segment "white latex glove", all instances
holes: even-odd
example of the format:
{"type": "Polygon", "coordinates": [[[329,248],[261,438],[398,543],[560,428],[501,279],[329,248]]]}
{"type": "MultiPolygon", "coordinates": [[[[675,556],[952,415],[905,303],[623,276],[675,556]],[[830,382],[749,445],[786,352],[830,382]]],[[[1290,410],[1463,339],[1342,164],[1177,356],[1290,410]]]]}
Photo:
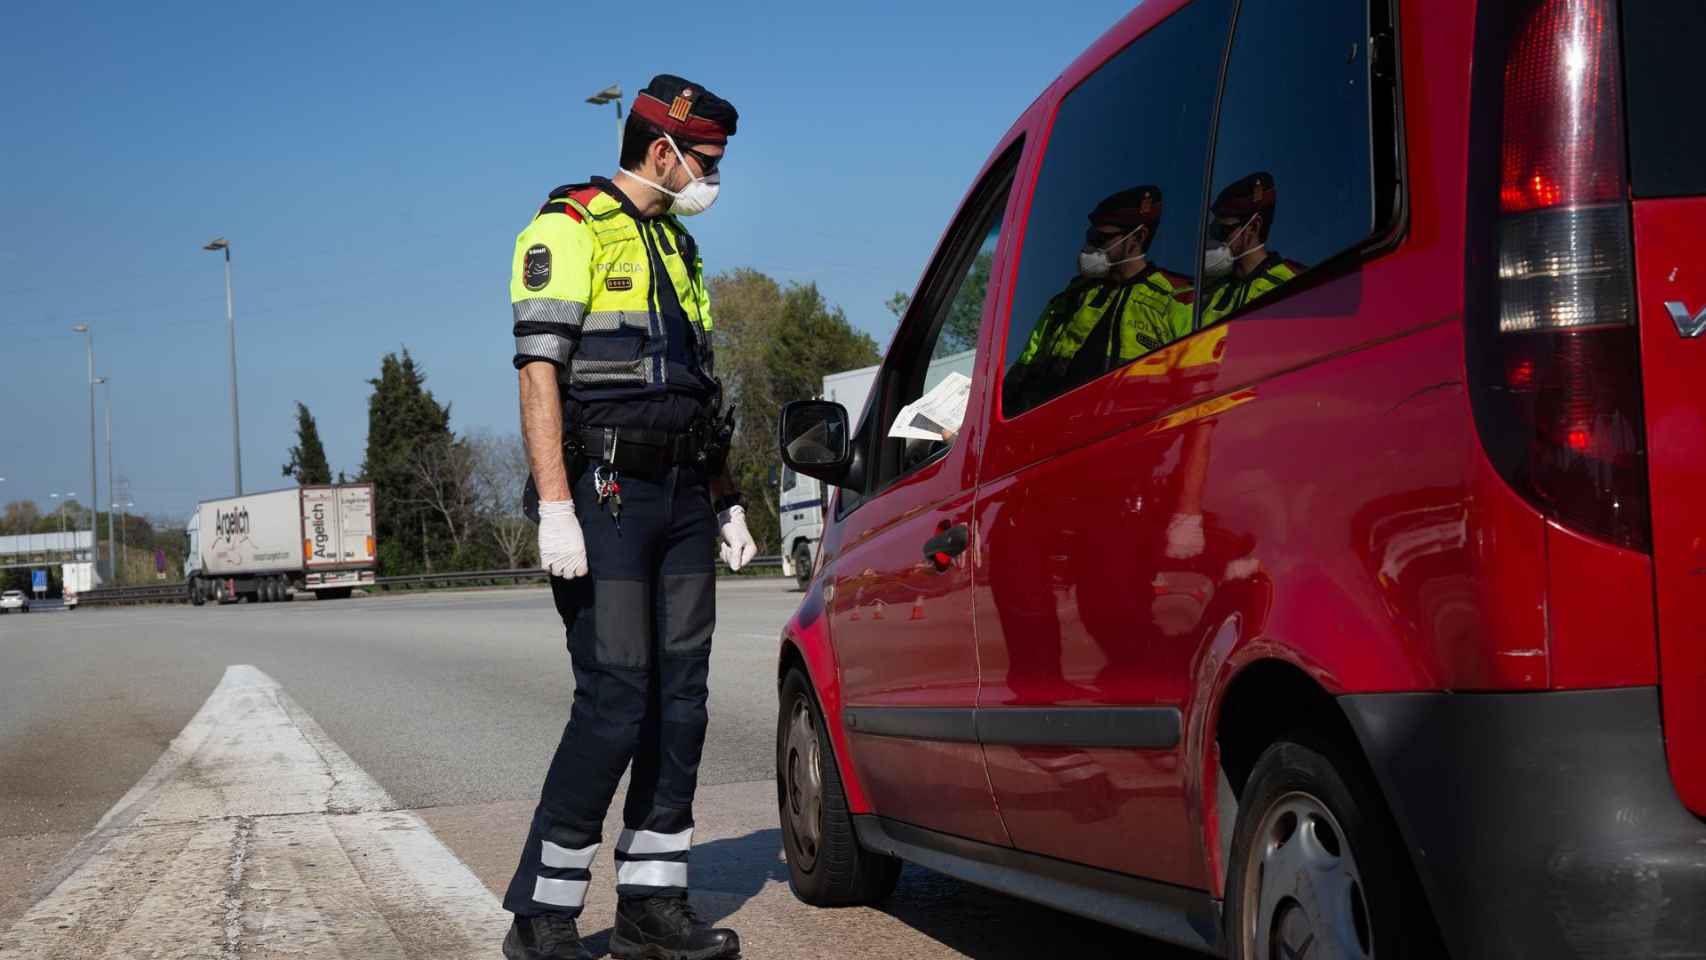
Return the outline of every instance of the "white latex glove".
{"type": "Polygon", "coordinates": [[[563,501],[541,501],[538,505],[539,520],[538,543],[541,566],[553,575],[570,579],[588,574],[587,554],[584,536],[576,516],[574,503],[571,499],[563,501]]]}
{"type": "Polygon", "coordinates": [[[1170,520],[1166,533],[1167,543],[1164,554],[1171,559],[1188,559],[1196,557],[1203,553],[1205,546],[1203,518],[1200,514],[1175,514],[1170,520]]]}
{"type": "Polygon", "coordinates": [[[746,523],[744,507],[736,505],[720,512],[718,516],[722,541],[719,555],[732,572],[738,572],[756,556],[757,547],[751,536],[746,523]]]}

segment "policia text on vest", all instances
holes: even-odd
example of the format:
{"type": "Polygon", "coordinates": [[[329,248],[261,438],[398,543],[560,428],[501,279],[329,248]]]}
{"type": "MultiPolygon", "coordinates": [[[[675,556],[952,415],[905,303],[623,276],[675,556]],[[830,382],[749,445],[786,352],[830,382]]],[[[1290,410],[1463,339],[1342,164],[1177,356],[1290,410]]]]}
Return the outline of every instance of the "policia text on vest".
{"type": "Polygon", "coordinates": [[[679,77],[660,74],[638,95],[628,120],[618,174],[556,189],[516,240],[510,286],[524,433],[532,471],[526,506],[539,523],[539,549],[566,632],[575,685],[573,705],[503,905],[516,916],[503,947],[510,960],[586,957],[575,924],[584,904],[605,815],[622,774],[632,766],[622,829],[615,846],[618,916],[609,944],[613,956],[711,959],[739,954],[738,936],[700,923],[687,902],[694,794],[707,721],[708,667],[715,620],[714,549],[737,571],[757,552],[722,461],[732,424],[717,417],[720,389],[715,376],[712,314],[701,253],[681,219],[709,208],[721,184],[718,169],[739,117],[730,103],[679,77]]]}

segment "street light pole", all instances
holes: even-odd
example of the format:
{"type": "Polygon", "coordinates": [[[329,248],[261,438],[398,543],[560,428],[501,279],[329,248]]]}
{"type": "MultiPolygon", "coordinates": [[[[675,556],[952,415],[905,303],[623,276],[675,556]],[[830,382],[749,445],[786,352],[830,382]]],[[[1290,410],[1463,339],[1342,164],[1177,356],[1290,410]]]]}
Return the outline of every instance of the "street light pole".
{"type": "Polygon", "coordinates": [[[586,103],[597,105],[602,105],[606,103],[614,103],[616,112],[618,139],[618,157],[622,149],[624,129],[621,101],[623,94],[619,84],[613,84],[586,99],[586,103]]]}
{"type": "Polygon", "coordinates": [[[112,386],[109,377],[98,377],[95,381],[107,388],[106,422],[106,457],[108,465],[108,490],[109,510],[107,527],[108,539],[108,575],[113,578],[117,577],[117,558],[115,542],[113,510],[111,506],[114,500],[114,464],[112,454],[112,386]]]}
{"type": "MultiPolygon", "coordinates": [[[[89,324],[76,324],[71,329],[75,332],[83,333],[86,338],[90,408],[90,452],[91,496],[93,504],[98,505],[98,482],[96,444],[95,376],[92,344],[93,340],[92,329],[89,324]]],[[[90,523],[92,542],[92,559],[98,560],[99,555],[98,542],[97,512],[92,509],[90,523]]]]}
{"type": "Polygon", "coordinates": [[[228,324],[229,369],[233,443],[233,463],[235,495],[242,496],[239,413],[234,320],[231,275],[231,244],[223,238],[218,238],[203,246],[206,251],[223,251],[228,324]]]}

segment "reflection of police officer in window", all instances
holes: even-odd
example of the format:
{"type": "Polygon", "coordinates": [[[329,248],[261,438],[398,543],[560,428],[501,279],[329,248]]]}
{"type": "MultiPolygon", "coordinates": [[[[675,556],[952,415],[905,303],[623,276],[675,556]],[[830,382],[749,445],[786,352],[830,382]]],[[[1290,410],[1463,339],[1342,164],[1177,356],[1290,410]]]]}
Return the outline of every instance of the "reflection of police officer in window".
{"type": "Polygon", "coordinates": [[[1160,188],[1147,184],[1107,196],[1091,211],[1084,246],[1078,254],[1078,276],[1049,302],[1007,380],[1007,390],[1016,391],[1020,408],[1047,399],[1189,333],[1191,280],[1156,266],[1147,259],[1163,213],[1160,188]]]}
{"type": "Polygon", "coordinates": [[[1255,172],[1224,188],[1211,206],[1208,241],[1204,258],[1205,300],[1202,325],[1211,324],[1296,277],[1306,269],[1303,265],[1286,259],[1266,246],[1276,213],[1277,191],[1271,173],[1255,172]]]}

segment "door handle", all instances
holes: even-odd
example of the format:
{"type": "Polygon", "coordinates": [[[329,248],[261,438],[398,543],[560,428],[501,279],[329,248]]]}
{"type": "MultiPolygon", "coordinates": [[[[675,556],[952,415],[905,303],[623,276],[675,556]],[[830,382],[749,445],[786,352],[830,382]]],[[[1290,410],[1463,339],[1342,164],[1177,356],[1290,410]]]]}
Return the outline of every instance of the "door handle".
{"type": "Polygon", "coordinates": [[[946,529],[925,543],[923,549],[926,560],[934,564],[938,571],[946,569],[956,557],[965,551],[969,544],[969,529],[964,523],[946,529]]]}

